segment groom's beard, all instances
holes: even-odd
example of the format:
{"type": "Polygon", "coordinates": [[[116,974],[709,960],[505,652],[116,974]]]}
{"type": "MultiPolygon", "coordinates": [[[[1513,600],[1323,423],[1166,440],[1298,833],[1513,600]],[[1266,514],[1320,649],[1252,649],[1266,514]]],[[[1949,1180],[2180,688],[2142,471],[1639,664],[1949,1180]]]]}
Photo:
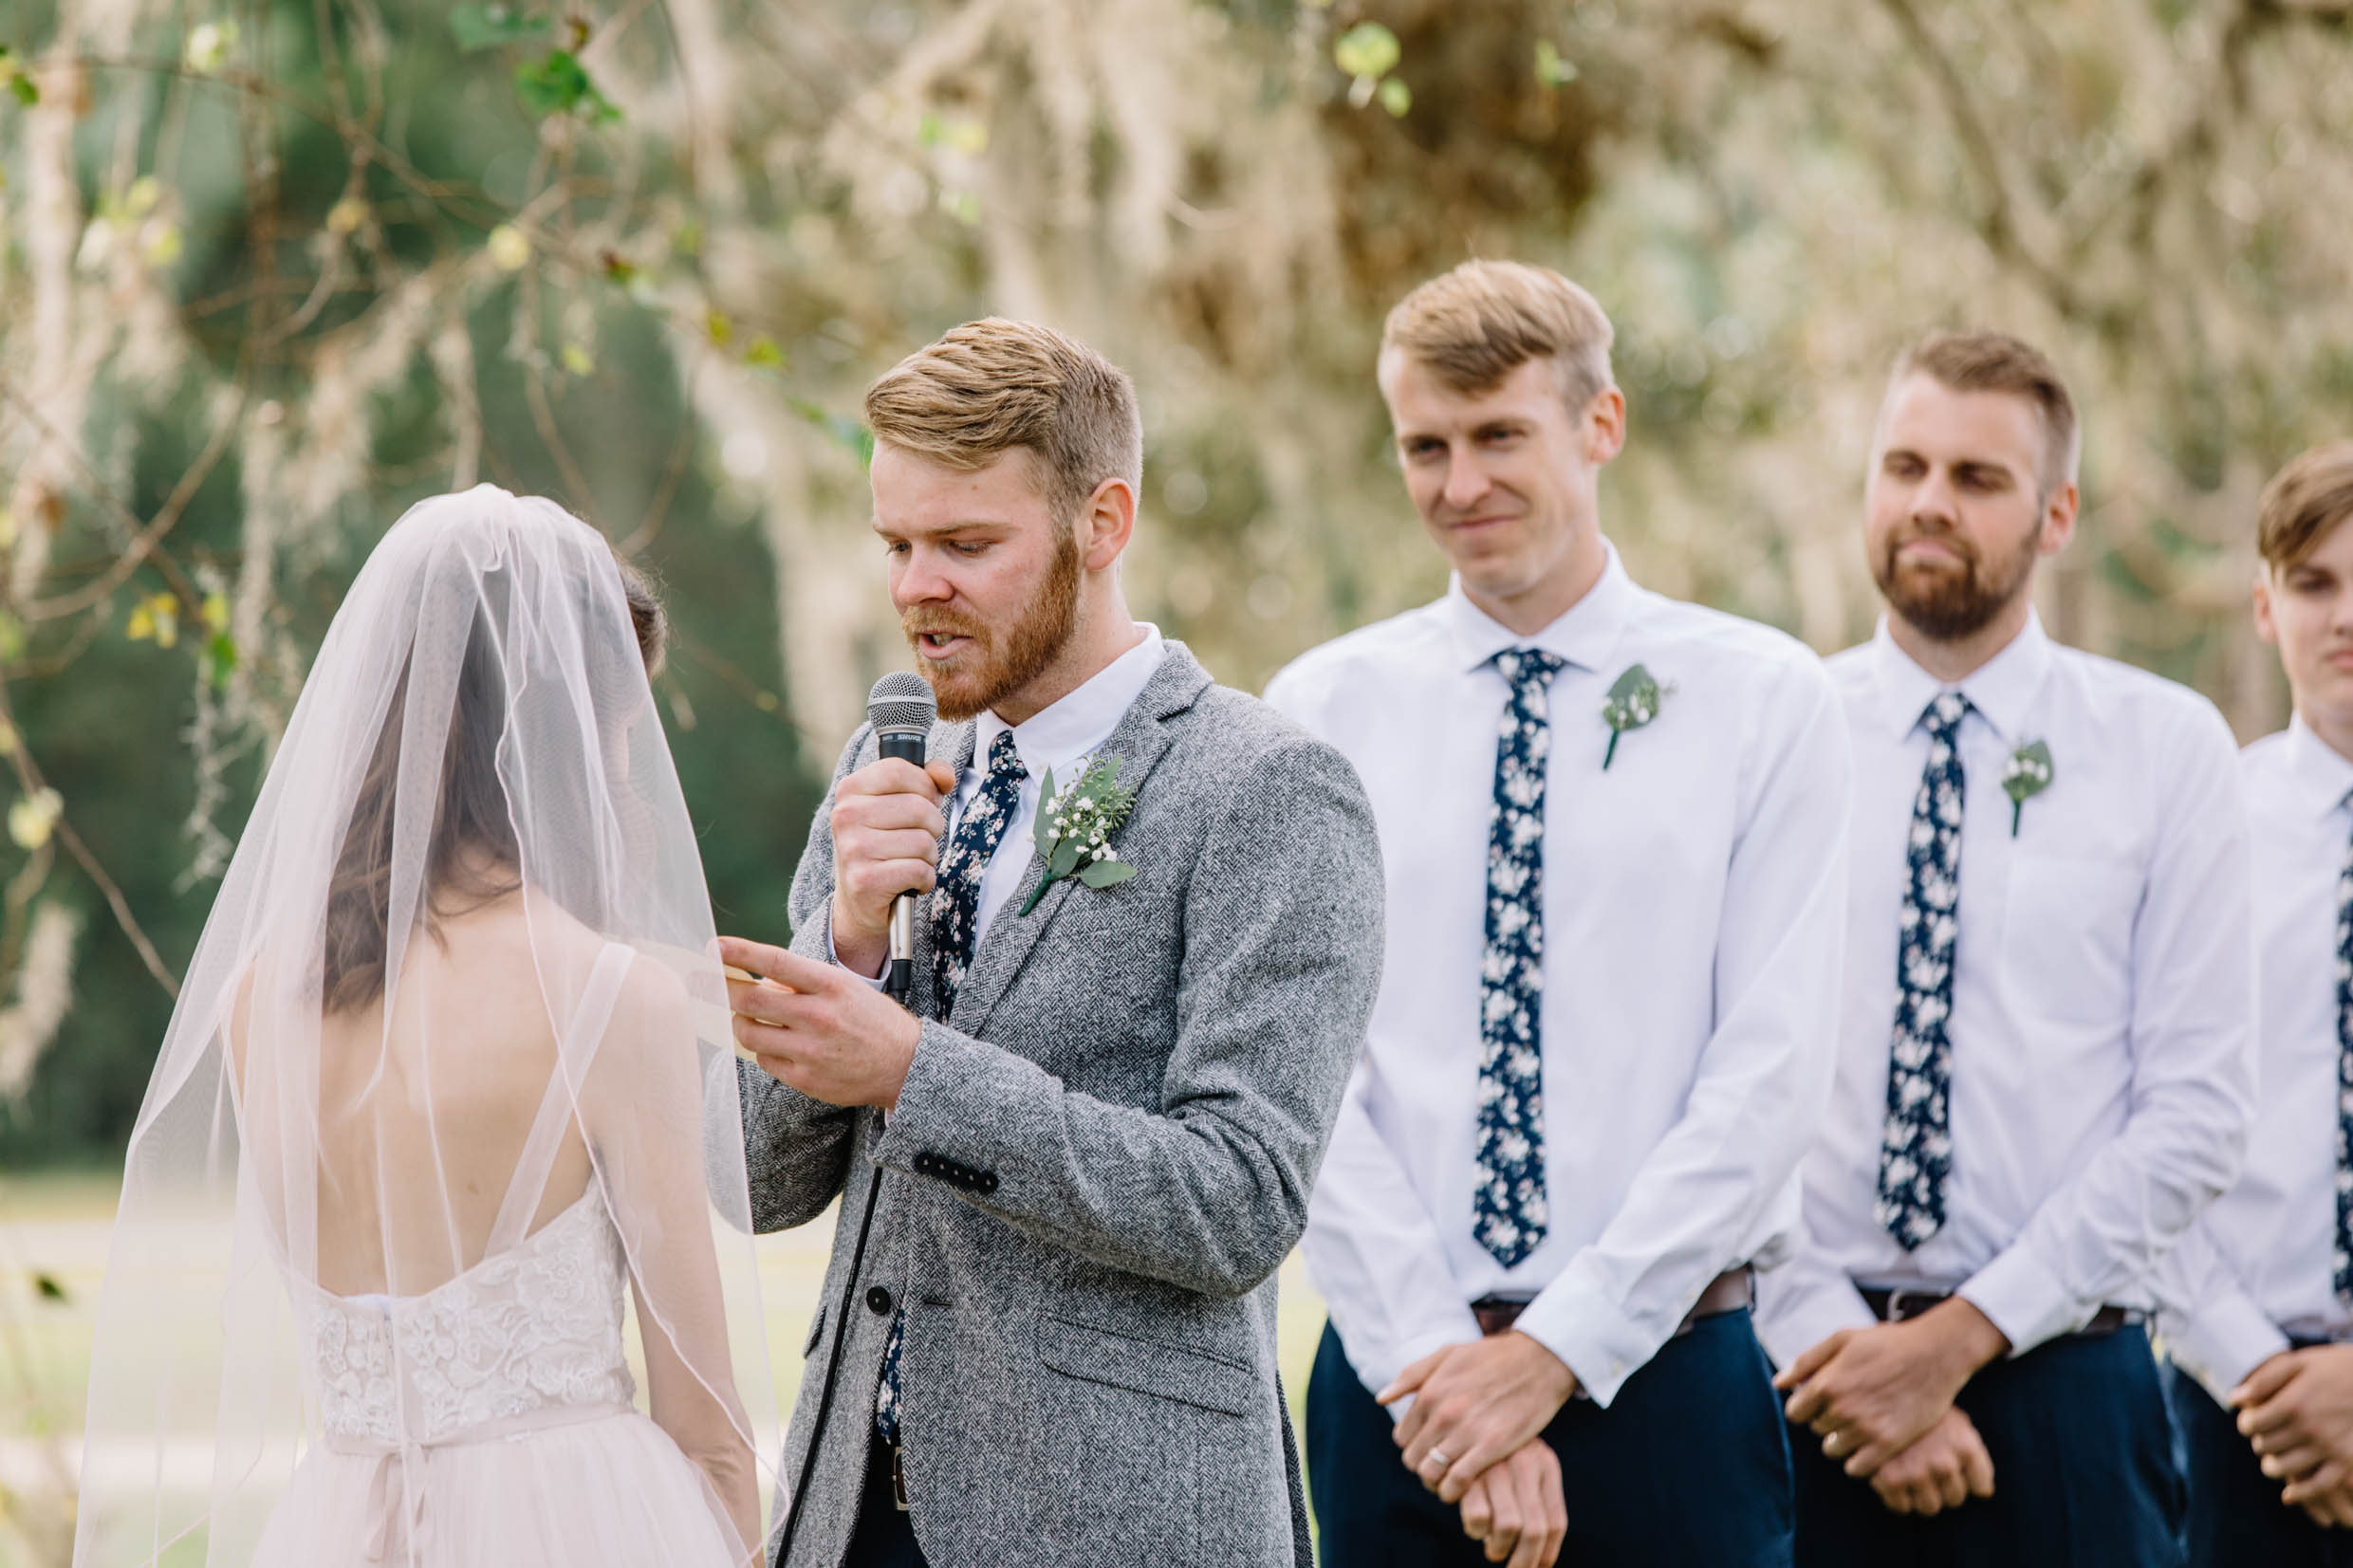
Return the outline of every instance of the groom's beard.
{"type": "Polygon", "coordinates": [[[1074,528],[1062,533],[1043,584],[1013,625],[1003,629],[941,607],[917,607],[902,614],[902,627],[911,644],[926,634],[958,635],[972,638],[968,650],[948,660],[920,660],[918,667],[935,690],[940,717],[954,722],[971,718],[1028,686],[1047,669],[1068,642],[1075,626],[1081,578],[1080,553],[1074,528]]]}

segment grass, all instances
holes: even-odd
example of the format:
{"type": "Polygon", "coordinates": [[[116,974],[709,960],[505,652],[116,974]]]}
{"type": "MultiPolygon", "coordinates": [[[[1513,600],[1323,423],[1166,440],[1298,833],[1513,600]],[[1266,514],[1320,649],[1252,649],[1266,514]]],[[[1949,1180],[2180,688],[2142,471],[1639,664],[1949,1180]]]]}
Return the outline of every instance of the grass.
{"type": "MultiPolygon", "coordinates": [[[[62,1173],[0,1177],[0,1568],[49,1568],[50,1551],[35,1552],[28,1534],[65,1517],[64,1503],[43,1480],[45,1450],[52,1440],[77,1439],[82,1427],[94,1308],[103,1275],[119,1185],[114,1174],[62,1173]],[[42,1279],[55,1285],[56,1296],[40,1288],[42,1279]]],[[[788,1412],[801,1372],[800,1351],[820,1297],[832,1229],[830,1215],[798,1230],[757,1240],[763,1311],[779,1412],[788,1412]]],[[[1302,1420],[1307,1374],[1325,1315],[1295,1254],[1282,1269],[1278,1358],[1295,1424],[1302,1420]]]]}

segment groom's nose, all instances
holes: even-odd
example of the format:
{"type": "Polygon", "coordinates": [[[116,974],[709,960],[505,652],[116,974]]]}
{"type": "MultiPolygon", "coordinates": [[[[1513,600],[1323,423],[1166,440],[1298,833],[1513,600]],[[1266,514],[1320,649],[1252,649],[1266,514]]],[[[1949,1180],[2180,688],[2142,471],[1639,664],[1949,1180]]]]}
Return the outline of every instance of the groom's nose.
{"type": "Polygon", "coordinates": [[[918,544],[899,559],[891,584],[891,595],[894,604],[902,611],[915,605],[944,602],[954,598],[954,583],[944,570],[940,553],[918,544]]]}

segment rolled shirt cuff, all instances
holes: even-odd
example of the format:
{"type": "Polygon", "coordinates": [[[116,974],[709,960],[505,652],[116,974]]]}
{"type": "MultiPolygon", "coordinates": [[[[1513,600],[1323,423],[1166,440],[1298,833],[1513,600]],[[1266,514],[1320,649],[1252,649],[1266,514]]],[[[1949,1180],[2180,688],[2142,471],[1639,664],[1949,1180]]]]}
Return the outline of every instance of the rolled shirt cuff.
{"type": "Polygon", "coordinates": [[[2161,1315],[2158,1323],[2167,1357],[2198,1382],[2225,1409],[2231,1392],[2267,1359],[2291,1347],[2288,1338],[2249,1295],[2234,1289],[2202,1304],[2194,1316],[2161,1315]]]}
{"type": "Polygon", "coordinates": [[[2076,1300],[2052,1270],[2024,1245],[2013,1245],[1963,1283],[1955,1293],[1978,1308],[2009,1340],[2010,1356],[2021,1356],[2047,1341],[2082,1326],[2098,1310],[2098,1303],[2085,1304],[2076,1300]]]}

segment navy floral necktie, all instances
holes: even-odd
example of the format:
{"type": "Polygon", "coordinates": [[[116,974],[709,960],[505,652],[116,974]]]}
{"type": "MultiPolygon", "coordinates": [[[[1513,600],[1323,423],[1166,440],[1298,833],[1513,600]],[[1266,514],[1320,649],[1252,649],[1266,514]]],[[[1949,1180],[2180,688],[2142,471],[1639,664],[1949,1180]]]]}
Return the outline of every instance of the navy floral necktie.
{"type": "Polygon", "coordinates": [[[2333,1285],[2337,1296],[2353,1301],[2353,843],[2349,843],[2346,858],[2336,884],[2335,992],[2337,1012],[2339,1101],[2336,1154],[2333,1285]]]}
{"type": "MultiPolygon", "coordinates": [[[[1010,729],[1000,731],[991,746],[987,777],[958,822],[939,864],[937,883],[930,900],[936,1017],[948,1018],[974,954],[981,883],[1016,809],[1021,784],[1028,777],[1010,729]]],[[[905,1317],[903,1307],[894,1316],[885,1347],[875,1406],[876,1430],[887,1444],[899,1444],[902,1405],[901,1377],[905,1317]]]]}
{"type": "Polygon", "coordinates": [[[1028,777],[1010,729],[1004,729],[991,743],[986,778],[956,826],[939,864],[937,882],[930,901],[930,913],[936,1018],[947,1019],[973,957],[982,880],[1018,805],[1020,785],[1028,777]]]}
{"type": "Polygon", "coordinates": [[[1488,855],[1473,1202],[1474,1232],[1480,1244],[1507,1268],[1518,1264],[1541,1244],[1548,1228],[1543,1128],[1541,1013],[1544,945],[1542,919],[1543,841],[1549,739],[1547,685],[1566,661],[1542,650],[1515,649],[1497,654],[1493,661],[1510,687],[1510,696],[1500,720],[1488,855]]]}
{"type": "Polygon", "coordinates": [[[1900,915],[1898,989],[1875,1218],[1909,1252],[1938,1232],[1946,1218],[1946,1184],[1951,1166],[1949,1019],[1952,1007],[1965,780],[1957,746],[1958,729],[1972,707],[1961,693],[1948,691],[1932,701],[1919,720],[1929,738],[1928,757],[1915,802],[1908,839],[1908,877],[1900,915]]]}

